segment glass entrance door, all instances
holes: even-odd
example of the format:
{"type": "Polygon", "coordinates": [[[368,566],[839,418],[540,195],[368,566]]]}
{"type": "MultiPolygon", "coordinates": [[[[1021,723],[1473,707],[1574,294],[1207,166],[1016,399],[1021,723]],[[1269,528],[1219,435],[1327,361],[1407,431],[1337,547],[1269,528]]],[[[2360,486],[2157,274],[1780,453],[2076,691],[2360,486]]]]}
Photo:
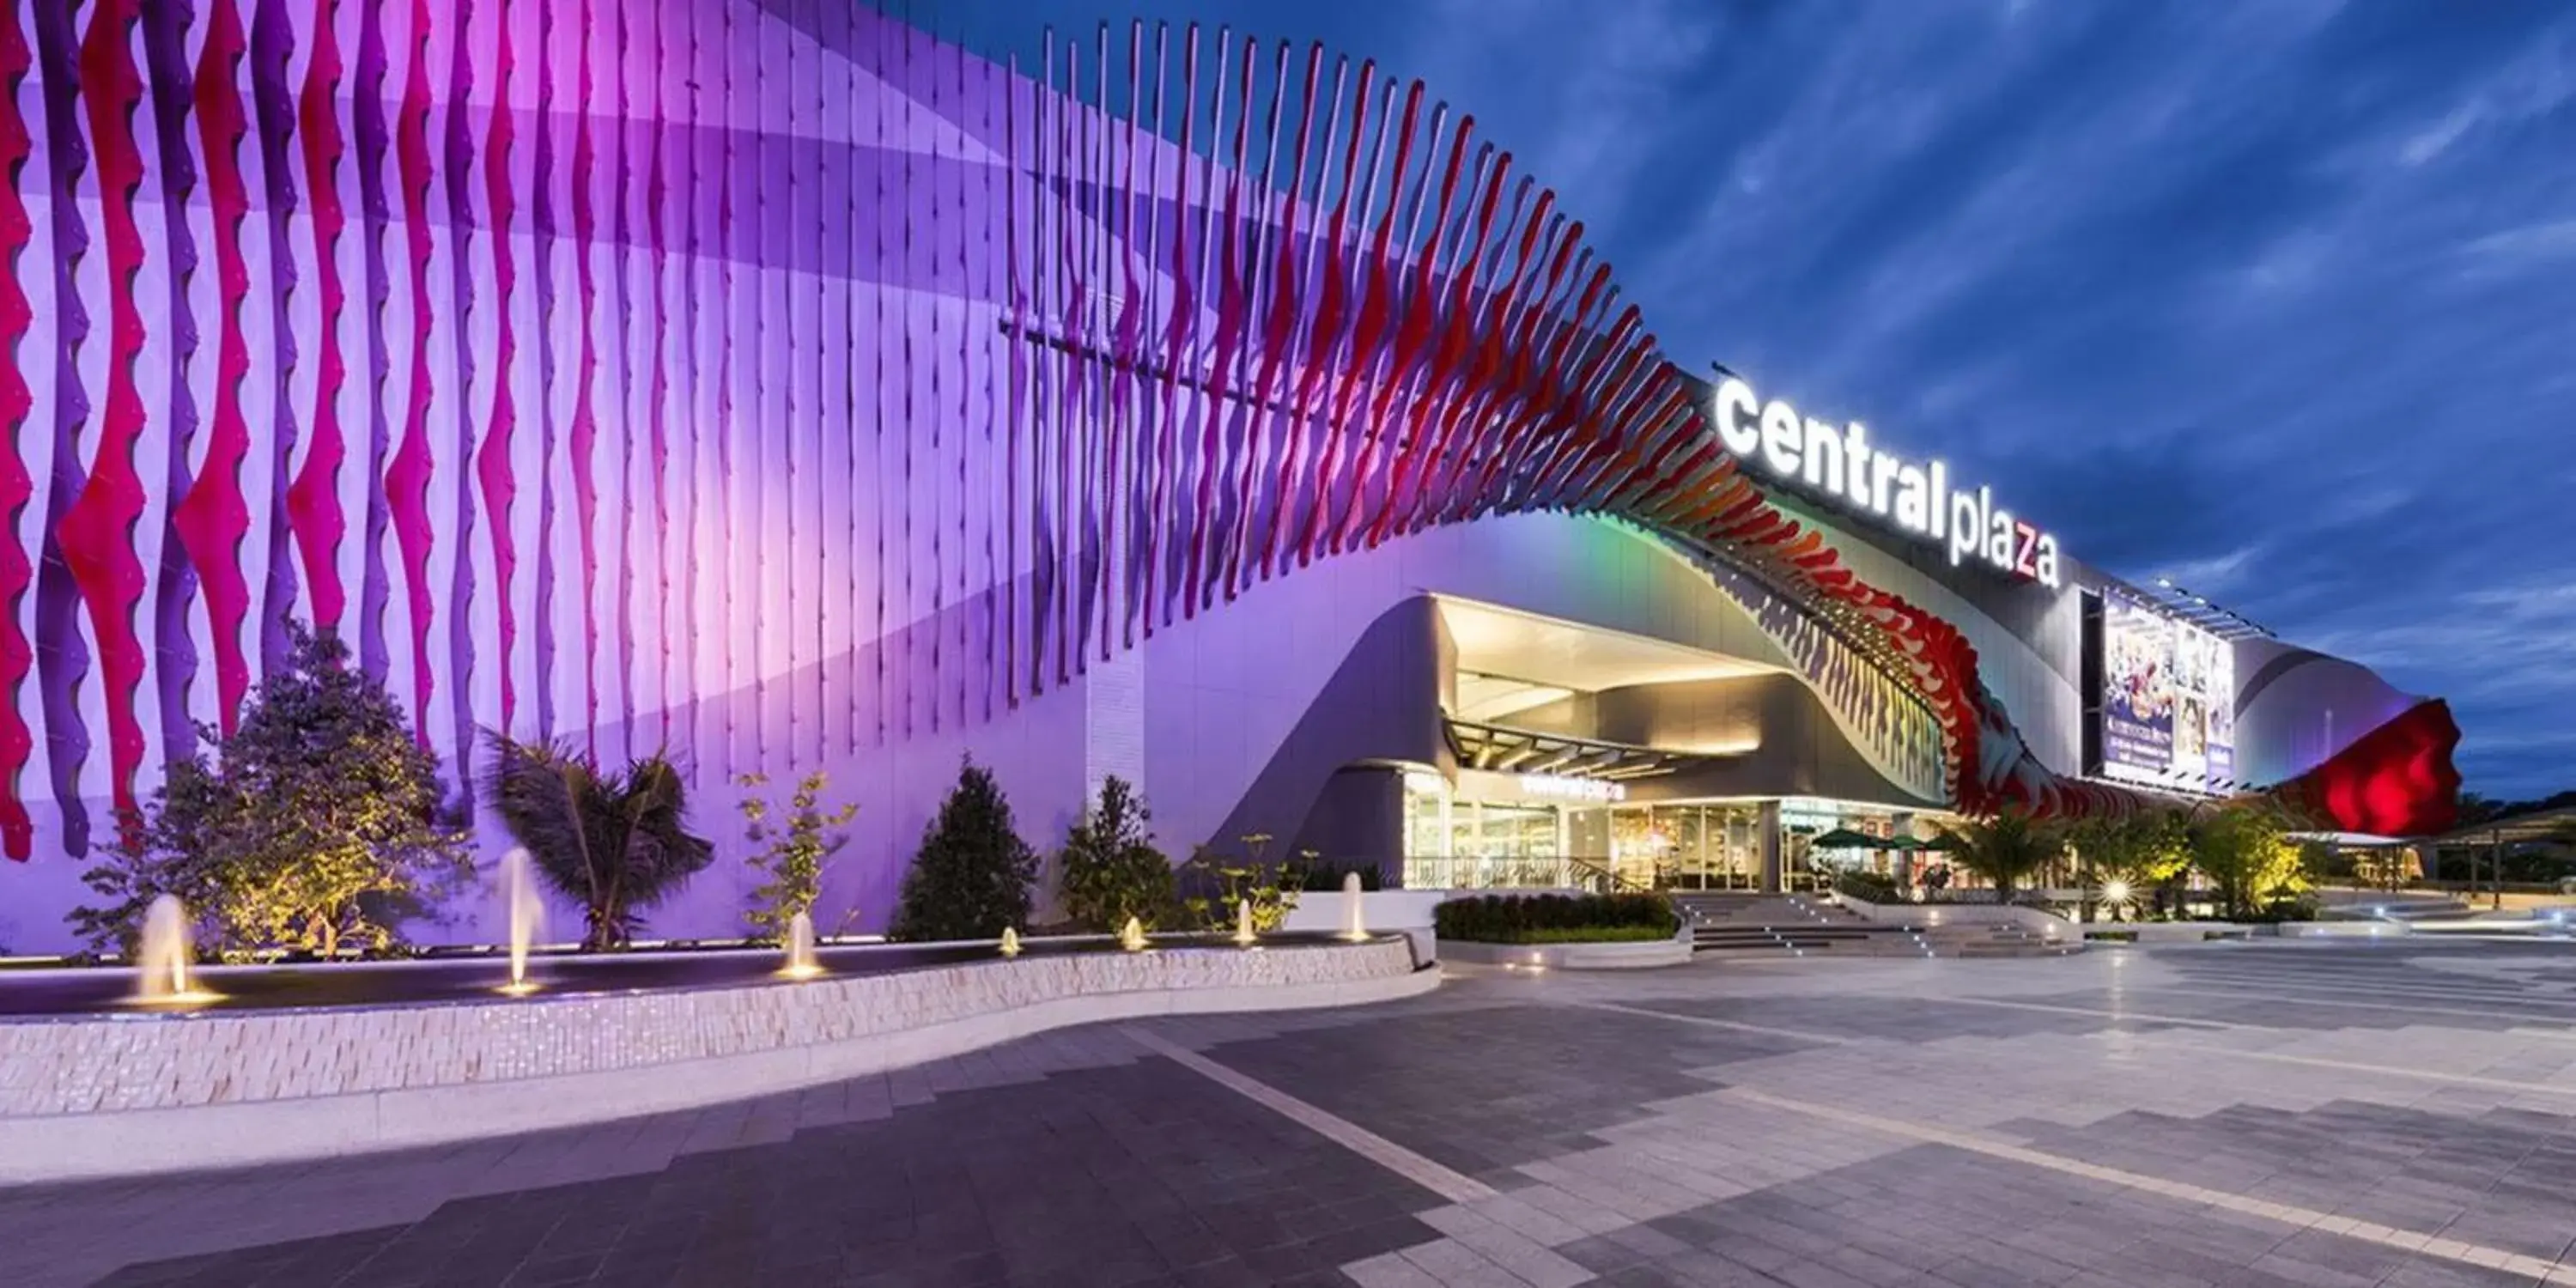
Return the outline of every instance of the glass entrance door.
{"type": "Polygon", "coordinates": [[[1735,803],[1697,804],[1684,803],[1609,807],[1578,812],[1572,828],[1580,854],[1587,836],[1608,849],[1608,864],[1624,883],[1687,891],[1757,889],[1760,877],[1759,809],[1755,805],[1735,803]]]}
{"type": "Polygon", "coordinates": [[[1451,855],[1472,870],[1476,886],[1557,886],[1566,884],[1557,807],[1468,802],[1457,805],[1451,813],[1451,855]]]}

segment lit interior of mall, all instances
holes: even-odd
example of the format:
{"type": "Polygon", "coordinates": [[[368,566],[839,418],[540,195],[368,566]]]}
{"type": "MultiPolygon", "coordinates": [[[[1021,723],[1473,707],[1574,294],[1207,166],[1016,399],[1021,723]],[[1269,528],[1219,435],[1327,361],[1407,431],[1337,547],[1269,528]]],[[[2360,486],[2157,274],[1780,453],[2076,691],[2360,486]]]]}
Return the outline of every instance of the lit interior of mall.
{"type": "Polygon", "coordinates": [[[1800,890],[1830,883],[1832,873],[1862,869],[1914,886],[1948,865],[1940,851],[1920,848],[1957,821],[1945,813],[1812,798],[1631,802],[1620,782],[1597,779],[1464,771],[1454,786],[1439,773],[1416,771],[1405,774],[1405,884],[1411,888],[1580,887],[1606,880],[1621,888],[1696,890],[1800,890]],[[1883,846],[1832,843],[1837,834],[1883,839],[1883,846]],[[1766,837],[1777,837],[1776,849],[1766,881],[1766,837]]]}
{"type": "Polygon", "coordinates": [[[1778,788],[1814,776],[1800,751],[1815,739],[1764,723],[1779,710],[1778,687],[1805,683],[1779,665],[1443,596],[1442,617],[1454,647],[1442,704],[1456,767],[1409,766],[1403,776],[1403,880],[1411,888],[1554,887],[1774,891],[1817,888],[1840,872],[1871,871],[1907,887],[1950,878],[1939,839],[1957,820],[1929,804],[1828,798],[1778,788]],[[1701,794],[1692,787],[1714,776],[1745,789],[1701,794]]]}

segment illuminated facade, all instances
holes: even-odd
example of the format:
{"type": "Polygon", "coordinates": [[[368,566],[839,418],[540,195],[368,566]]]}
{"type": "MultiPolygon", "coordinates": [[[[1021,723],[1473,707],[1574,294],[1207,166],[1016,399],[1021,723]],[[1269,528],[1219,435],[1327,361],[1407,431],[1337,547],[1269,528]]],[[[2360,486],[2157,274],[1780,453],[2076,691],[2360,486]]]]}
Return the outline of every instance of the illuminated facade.
{"type": "MultiPolygon", "coordinates": [[[[482,726],[576,741],[612,758],[666,744],[694,765],[701,828],[721,837],[736,775],[823,767],[864,812],[831,900],[881,922],[905,856],[963,753],[995,765],[1034,840],[1049,844],[1104,773],[1142,782],[1170,849],[1258,830],[1360,852],[1401,847],[1400,773],[1458,774],[1513,727],[1458,719],[1455,612],[1500,610],[1734,661],[1694,701],[1777,712],[1819,751],[1678,750],[1659,791],[1701,775],[1712,798],[1845,791],[1928,807],[2125,810],[2134,794],[2085,774],[2073,655],[2088,572],[2043,587],[1927,561],[1740,465],[1711,418],[1710,386],[1666,362],[1567,205],[1424,88],[1363,62],[1191,28],[1092,33],[1014,71],[856,9],[700,0],[211,0],[199,6],[36,0],[1,23],[1,346],[0,773],[0,943],[50,945],[78,869],[209,725],[224,727],[297,618],[341,633],[454,768],[482,726]]],[[[2264,742],[2261,698],[2241,712],[2239,777],[2277,784],[2348,831],[2419,830],[2449,799],[2448,715],[2356,680],[2339,728],[2264,742]]],[[[1555,726],[1516,732],[1600,746],[1680,720],[1648,694],[1586,690],[1555,726]]],[[[663,929],[709,935],[732,929],[741,888],[713,872],[663,929]]]]}

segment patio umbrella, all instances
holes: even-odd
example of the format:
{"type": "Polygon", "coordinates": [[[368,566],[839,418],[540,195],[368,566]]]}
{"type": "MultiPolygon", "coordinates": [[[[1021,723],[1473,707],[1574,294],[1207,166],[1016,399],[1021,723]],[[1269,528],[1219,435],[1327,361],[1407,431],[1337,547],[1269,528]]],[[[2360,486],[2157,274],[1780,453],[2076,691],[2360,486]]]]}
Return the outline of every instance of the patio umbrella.
{"type": "Polygon", "coordinates": [[[1837,828],[1814,837],[1810,842],[1811,848],[1826,849],[1866,849],[1885,848],[1885,839],[1845,828],[1837,828]]]}
{"type": "Polygon", "coordinates": [[[1928,852],[1951,852],[1959,850],[1962,846],[1960,839],[1953,833],[1943,831],[1930,838],[1917,842],[1917,849],[1928,852]]]}

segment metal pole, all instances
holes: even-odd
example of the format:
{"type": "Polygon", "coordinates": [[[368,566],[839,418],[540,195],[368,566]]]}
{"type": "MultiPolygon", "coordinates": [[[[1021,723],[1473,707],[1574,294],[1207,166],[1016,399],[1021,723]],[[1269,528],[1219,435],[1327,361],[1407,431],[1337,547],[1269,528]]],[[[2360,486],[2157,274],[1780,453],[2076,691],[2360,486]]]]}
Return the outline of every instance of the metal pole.
{"type": "Polygon", "coordinates": [[[2502,882],[2501,865],[2501,833],[2499,828],[2491,832],[2490,869],[2491,890],[2492,894],[2491,909],[2501,909],[2502,882]]]}

